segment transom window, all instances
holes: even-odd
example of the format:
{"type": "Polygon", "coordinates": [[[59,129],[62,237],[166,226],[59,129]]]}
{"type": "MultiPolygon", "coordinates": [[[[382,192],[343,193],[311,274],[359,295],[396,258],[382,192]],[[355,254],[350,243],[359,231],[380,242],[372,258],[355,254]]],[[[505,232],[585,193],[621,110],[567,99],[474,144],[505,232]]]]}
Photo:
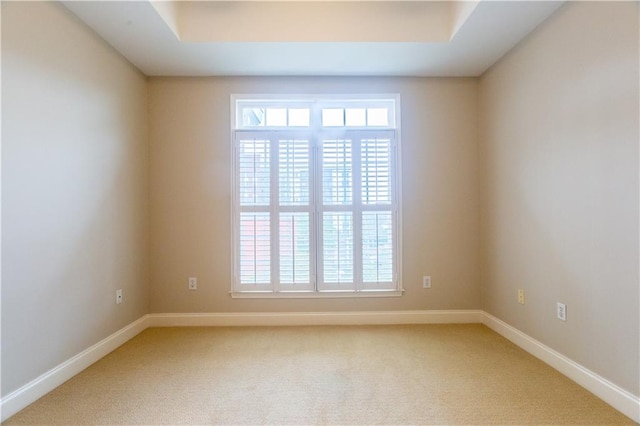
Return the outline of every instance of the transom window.
{"type": "Polygon", "coordinates": [[[348,295],[393,295],[401,293],[399,270],[399,142],[396,118],[399,107],[399,97],[391,96],[265,98],[260,96],[232,96],[233,118],[233,281],[232,292],[233,296],[282,297],[298,297],[348,295]]]}

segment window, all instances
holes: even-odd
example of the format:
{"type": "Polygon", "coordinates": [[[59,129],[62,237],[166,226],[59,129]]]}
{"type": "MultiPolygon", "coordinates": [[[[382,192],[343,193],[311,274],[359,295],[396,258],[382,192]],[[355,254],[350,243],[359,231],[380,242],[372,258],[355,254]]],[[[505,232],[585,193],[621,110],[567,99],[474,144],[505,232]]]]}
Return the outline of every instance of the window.
{"type": "Polygon", "coordinates": [[[396,122],[400,99],[396,96],[338,97],[295,97],[284,99],[253,96],[232,96],[233,120],[233,295],[239,297],[300,297],[350,295],[396,295],[401,293],[399,239],[399,140],[396,122]]]}

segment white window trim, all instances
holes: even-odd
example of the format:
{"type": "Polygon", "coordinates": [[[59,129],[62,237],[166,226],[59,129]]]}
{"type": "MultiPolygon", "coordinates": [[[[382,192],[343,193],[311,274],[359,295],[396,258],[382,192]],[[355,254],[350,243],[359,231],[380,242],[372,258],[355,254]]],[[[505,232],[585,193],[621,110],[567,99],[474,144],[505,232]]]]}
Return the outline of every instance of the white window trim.
{"type": "MultiPolygon", "coordinates": [[[[290,107],[294,104],[311,109],[311,122],[320,123],[320,116],[322,108],[343,107],[347,104],[354,107],[358,106],[365,107],[386,107],[393,106],[390,110],[389,122],[388,126],[353,126],[343,127],[351,130],[392,129],[396,130],[399,136],[400,124],[400,96],[396,94],[353,94],[331,95],[288,95],[266,94],[232,94],[230,98],[231,114],[231,129],[232,133],[237,130],[257,130],[261,127],[244,127],[241,122],[241,117],[238,113],[238,104],[261,106],[267,104],[271,107],[280,108],[290,107]]],[[[292,127],[281,127],[269,126],[269,130],[280,130],[291,131],[292,127]]],[[[328,127],[323,130],[337,129],[333,127],[328,127]]],[[[315,130],[321,130],[318,125],[315,130]]]]}
{"type": "MultiPolygon", "coordinates": [[[[230,94],[230,110],[231,160],[232,168],[231,189],[232,198],[231,207],[232,228],[231,251],[231,268],[232,276],[230,294],[232,298],[267,298],[322,298],[397,297],[402,296],[404,292],[402,276],[403,267],[402,262],[402,187],[401,118],[400,95],[395,94],[286,95],[278,94],[230,94]],[[392,213],[395,217],[395,226],[393,230],[394,244],[394,261],[397,268],[395,280],[398,286],[394,289],[363,289],[358,287],[354,290],[318,290],[314,281],[312,290],[280,290],[277,283],[273,283],[273,290],[256,289],[255,291],[239,291],[235,288],[238,278],[236,259],[238,255],[235,232],[238,230],[236,202],[235,136],[236,132],[243,131],[251,132],[263,130],[271,133],[282,131],[292,135],[298,131],[315,134],[346,131],[353,132],[364,130],[395,131],[395,169],[393,186],[396,198],[396,210],[392,213]],[[320,126],[294,127],[243,128],[238,125],[238,101],[265,101],[274,106],[278,105],[289,107],[293,104],[311,105],[311,122],[319,123],[319,117],[314,118],[312,114],[320,114],[321,109],[332,106],[343,107],[348,102],[360,103],[369,107],[375,106],[376,101],[381,101],[381,105],[389,106],[389,101],[393,101],[393,113],[389,118],[389,126],[361,127],[357,126],[320,128],[320,126]]],[[[317,188],[311,188],[312,196],[320,197],[321,192],[317,188]]],[[[312,226],[320,227],[318,218],[312,218],[312,226]]],[[[313,153],[311,161],[319,161],[317,153],[313,153]]],[[[314,174],[318,170],[314,164],[311,169],[314,174]]],[[[320,262],[317,257],[312,263],[320,262]]],[[[316,253],[319,247],[314,247],[316,253]]],[[[317,232],[319,239],[321,233],[317,232]]],[[[321,180],[316,180],[317,185],[321,180]]]]}

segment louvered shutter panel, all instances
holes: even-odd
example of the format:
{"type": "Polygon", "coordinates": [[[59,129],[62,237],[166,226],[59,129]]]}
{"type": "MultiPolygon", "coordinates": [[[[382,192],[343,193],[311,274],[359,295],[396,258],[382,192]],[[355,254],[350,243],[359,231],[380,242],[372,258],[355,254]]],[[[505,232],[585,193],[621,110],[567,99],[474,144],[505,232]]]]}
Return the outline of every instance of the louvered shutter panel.
{"type": "Polygon", "coordinates": [[[280,140],[278,150],[279,188],[279,263],[280,289],[285,290],[312,289],[311,214],[310,196],[311,192],[310,176],[311,172],[311,152],[309,140],[292,139],[290,140],[280,140]]]}
{"type": "Polygon", "coordinates": [[[352,140],[346,139],[326,139],[321,142],[322,184],[322,197],[321,235],[322,245],[321,250],[322,262],[321,281],[320,286],[322,290],[354,290],[354,228],[353,213],[351,209],[353,202],[353,183],[354,164],[352,140]],[[345,209],[349,211],[339,211],[345,209]]]}
{"type": "Polygon", "coordinates": [[[247,140],[240,140],[238,145],[239,153],[238,167],[239,189],[239,196],[240,206],[268,206],[270,203],[270,141],[264,140],[249,139],[247,140]]]}
{"type": "MultiPolygon", "coordinates": [[[[324,283],[331,284],[352,284],[354,280],[353,249],[353,216],[351,212],[325,212],[323,215],[323,221],[322,225],[323,233],[322,237],[323,241],[322,253],[323,257],[323,273],[324,283]]],[[[346,289],[352,288],[349,285],[346,289]]],[[[340,289],[339,285],[336,289],[340,289]]]]}
{"type": "Polygon", "coordinates": [[[309,212],[291,212],[289,213],[280,213],[280,284],[309,284],[311,279],[310,226],[309,212]]]}
{"type": "Polygon", "coordinates": [[[391,196],[391,140],[387,139],[363,139],[361,142],[361,175],[362,197],[362,204],[367,205],[378,205],[385,204],[390,205],[392,201],[391,196]]]}
{"type": "Polygon", "coordinates": [[[363,279],[363,283],[392,282],[393,276],[393,258],[392,213],[389,211],[366,211],[362,213],[362,257],[363,279]]]}
{"type": "Polygon", "coordinates": [[[241,212],[240,217],[240,284],[268,284],[271,280],[270,226],[270,217],[269,213],[241,212]]]}
{"type": "Polygon", "coordinates": [[[269,207],[271,200],[271,149],[269,140],[258,138],[246,137],[236,141],[236,183],[239,208],[238,229],[238,275],[240,286],[250,289],[260,289],[271,283],[271,221],[269,211],[269,207]]]}
{"type": "Polygon", "coordinates": [[[278,162],[279,166],[279,200],[280,206],[308,206],[310,201],[310,149],[309,142],[305,140],[279,140],[278,162]]]}
{"type": "Polygon", "coordinates": [[[352,205],[353,173],[352,142],[349,140],[324,140],[322,143],[322,201],[324,205],[352,205]]]}

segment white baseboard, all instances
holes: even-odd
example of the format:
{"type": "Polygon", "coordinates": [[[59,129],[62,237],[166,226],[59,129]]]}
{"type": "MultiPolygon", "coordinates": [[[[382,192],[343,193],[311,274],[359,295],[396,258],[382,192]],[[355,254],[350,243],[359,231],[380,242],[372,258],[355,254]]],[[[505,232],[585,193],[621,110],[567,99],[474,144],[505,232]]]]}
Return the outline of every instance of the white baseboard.
{"type": "Polygon", "coordinates": [[[85,369],[147,328],[147,318],[144,316],[66,361],[2,398],[0,404],[0,421],[4,421],[85,369]]]}
{"type": "Polygon", "coordinates": [[[411,324],[466,323],[480,323],[482,319],[482,310],[444,310],[440,311],[408,311],[322,312],[265,313],[188,313],[148,314],[148,327],[206,326],[304,326],[327,325],[376,325],[411,324]]]}
{"type": "Polygon", "coordinates": [[[425,324],[482,323],[562,373],[599,397],[636,422],[640,422],[640,398],[628,392],[497,318],[480,310],[443,310],[438,311],[317,312],[305,313],[188,313],[148,314],[130,324],[1,399],[0,404],[0,422],[5,420],[68,380],[149,327],[216,326],[261,326],[360,325],[425,324]]]}
{"type": "Polygon", "coordinates": [[[546,363],[594,394],[636,422],[640,422],[640,398],[619,387],[586,368],[499,319],[483,311],[482,321],[485,325],[539,359],[546,363]]]}

